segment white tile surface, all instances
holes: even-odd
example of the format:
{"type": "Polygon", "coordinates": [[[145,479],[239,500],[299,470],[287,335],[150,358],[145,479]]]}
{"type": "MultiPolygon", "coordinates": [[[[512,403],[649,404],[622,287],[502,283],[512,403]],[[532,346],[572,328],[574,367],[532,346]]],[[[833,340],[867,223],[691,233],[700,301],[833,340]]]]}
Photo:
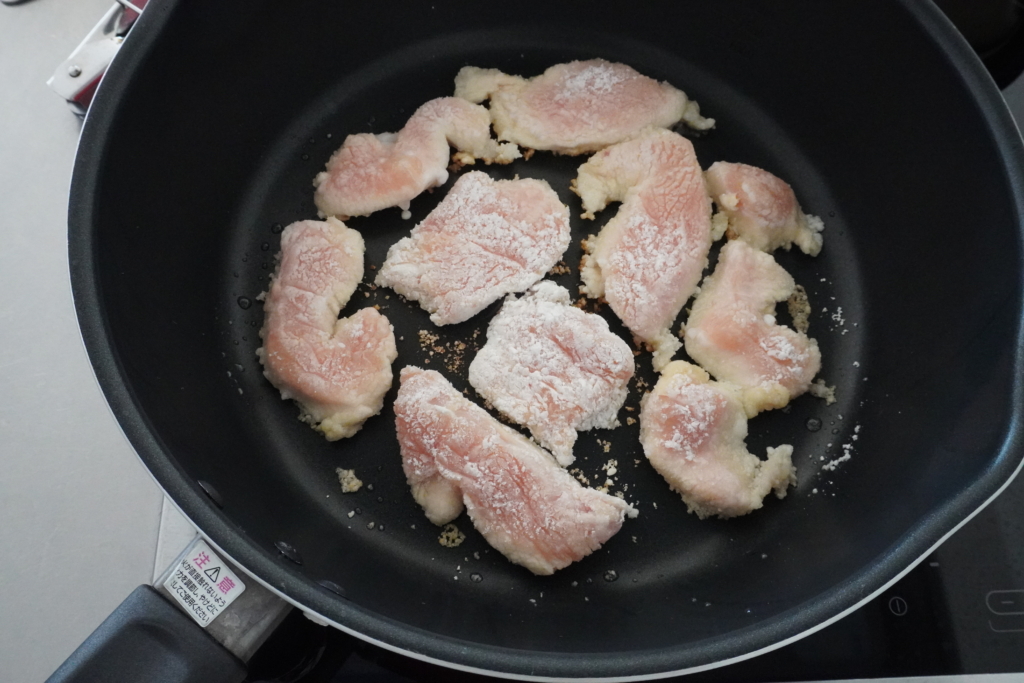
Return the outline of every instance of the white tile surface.
{"type": "Polygon", "coordinates": [[[165,497],[162,501],[162,505],[152,573],[149,581],[154,584],[167,568],[196,536],[197,531],[169,500],[165,497]]]}
{"type": "MultiPolygon", "coordinates": [[[[78,333],[67,270],[66,218],[68,187],[80,123],[44,83],[110,5],[113,0],[38,0],[14,7],[0,6],[0,333],[0,547],[7,549],[0,567],[0,679],[7,681],[43,681],[135,586],[152,580],[163,497],[121,433],[98,388],[78,333]]],[[[180,523],[166,522],[165,538],[181,538],[180,523]]]]}

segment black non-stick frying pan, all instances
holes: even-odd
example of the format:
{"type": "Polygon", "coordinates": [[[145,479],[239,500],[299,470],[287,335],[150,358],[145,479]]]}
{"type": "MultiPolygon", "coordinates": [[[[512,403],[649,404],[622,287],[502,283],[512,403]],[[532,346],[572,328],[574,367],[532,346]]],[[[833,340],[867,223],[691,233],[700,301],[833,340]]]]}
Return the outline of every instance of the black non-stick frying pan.
{"type": "MultiPolygon", "coordinates": [[[[122,426],[152,475],[215,546],[288,600],[363,638],[423,659],[515,677],[651,677],[723,664],[779,646],[839,618],[891,583],[1002,489],[1021,463],[1022,143],[998,92],[971,51],[933,5],[907,0],[652,2],[388,2],[225,0],[203,2],[152,1],[103,83],[84,128],[70,198],[70,249],[73,286],[83,334],[100,382],[122,426]],[[576,449],[580,469],[594,481],[610,458],[617,460],[618,486],[641,510],[602,550],[551,577],[535,577],[491,550],[464,517],[456,522],[467,538],[459,548],[446,548],[406,490],[390,403],[353,438],[328,444],[262,376],[256,357],[263,311],[257,297],[267,287],[283,224],[314,217],[311,180],[348,133],[397,131],[421,102],[452,93],[455,72],[467,63],[531,76],[560,61],[594,57],[623,62],[686,91],[718,125],[693,140],[700,162],[741,161],[768,169],[791,183],[805,210],[825,219],[825,248],[817,259],[783,251],[776,258],[807,288],[813,308],[810,331],[823,349],[822,377],[837,390],[832,406],[810,396],[751,421],[750,450],[792,442],[800,480],[787,496],[742,519],[699,521],[644,461],[635,424],[582,435],[576,449]],[[351,468],[374,489],[341,494],[336,467],[351,468]]],[[[409,222],[396,209],[349,221],[367,240],[367,279],[342,315],[375,303],[391,319],[399,342],[398,362],[439,369],[462,389],[467,365],[497,305],[464,324],[437,330],[420,309],[368,285],[390,246],[436,205],[448,186],[414,200],[409,222]],[[423,347],[420,330],[470,344],[463,360],[423,347]]],[[[573,272],[552,278],[575,290],[580,237],[595,231],[613,210],[588,223],[568,185],[582,159],[541,154],[489,173],[547,179],[571,209],[577,242],[565,256],[573,272]]],[[[638,357],[639,379],[654,384],[647,354],[638,357]]],[[[643,385],[634,386],[626,406],[636,408],[643,385]]]]}

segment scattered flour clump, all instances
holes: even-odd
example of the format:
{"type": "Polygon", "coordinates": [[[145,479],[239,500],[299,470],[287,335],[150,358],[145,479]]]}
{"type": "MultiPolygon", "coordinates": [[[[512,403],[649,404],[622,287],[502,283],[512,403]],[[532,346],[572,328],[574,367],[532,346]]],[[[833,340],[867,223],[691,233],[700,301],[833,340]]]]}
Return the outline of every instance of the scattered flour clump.
{"type": "Polygon", "coordinates": [[[349,469],[337,468],[336,471],[341,487],[342,493],[350,493],[358,491],[363,486],[363,482],[356,476],[354,469],[349,469]]]}
{"type": "Polygon", "coordinates": [[[454,524],[449,523],[445,525],[437,541],[443,546],[451,548],[458,547],[465,539],[465,534],[458,529],[454,524]]]}
{"type": "Polygon", "coordinates": [[[808,390],[811,395],[824,400],[827,405],[833,405],[836,401],[835,392],[836,386],[827,386],[824,380],[819,378],[811,384],[808,390]]]}

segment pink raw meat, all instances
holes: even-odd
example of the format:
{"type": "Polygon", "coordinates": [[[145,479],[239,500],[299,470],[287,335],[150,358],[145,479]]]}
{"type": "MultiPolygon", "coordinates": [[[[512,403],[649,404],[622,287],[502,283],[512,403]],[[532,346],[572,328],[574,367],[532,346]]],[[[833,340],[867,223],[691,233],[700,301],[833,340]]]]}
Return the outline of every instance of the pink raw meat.
{"type": "Polygon", "coordinates": [[[723,162],[716,162],[704,173],[709,193],[721,212],[714,219],[725,218],[730,237],[738,237],[757,249],[770,253],[780,246],[788,250],[795,243],[805,254],[815,256],[821,251],[823,223],[820,218],[803,213],[790,186],[781,179],[762,169],[744,164],[723,162]]]}
{"type": "Polygon", "coordinates": [[[773,489],[779,498],[785,497],[788,486],[797,482],[791,459],[793,448],[789,445],[768,448],[767,461],[760,460],[746,450],[747,421],[738,386],[712,381],[704,370],[683,361],[673,361],[664,370],[653,391],[643,399],[640,417],[640,440],[649,461],[698,517],[718,516],[724,518],[740,516],[762,507],[764,497],[773,489]]]}
{"type": "Polygon", "coordinates": [[[747,414],[752,417],[762,410],[784,407],[791,399],[805,392],[820,368],[821,358],[817,341],[775,322],[775,302],[786,300],[796,288],[793,279],[769,254],[757,251],[741,240],[732,240],[723,247],[714,273],[708,277],[693,304],[684,335],[687,354],[718,379],[732,382],[740,387],[747,414]]]}
{"type": "Polygon", "coordinates": [[[350,135],[327,163],[326,170],[316,175],[314,201],[322,216],[365,216],[382,209],[397,206],[407,211],[411,200],[427,189],[444,184],[448,180],[449,144],[461,152],[458,158],[463,163],[472,163],[473,158],[482,158],[485,162],[507,163],[520,156],[514,145],[496,143],[490,136],[490,118],[486,109],[459,98],[447,97],[429,101],[416,110],[403,129],[398,133],[350,135]]]}
{"type": "Polygon", "coordinates": [[[577,430],[618,427],[617,415],[627,396],[628,384],[634,373],[634,362],[631,348],[610,330],[603,317],[572,307],[567,289],[548,281],[541,281],[520,299],[509,298],[488,326],[486,343],[469,366],[469,382],[493,407],[516,422],[529,428],[534,438],[553,453],[561,466],[571,465],[577,430]]]}
{"type": "Polygon", "coordinates": [[[264,345],[256,351],[264,367],[264,374],[280,391],[283,399],[295,399],[302,409],[302,417],[332,441],[353,435],[368,418],[381,410],[384,395],[392,383],[391,364],[397,356],[394,335],[389,320],[372,308],[363,308],[348,318],[339,320],[338,315],[362,278],[364,244],[361,236],[336,219],[330,218],[325,222],[303,221],[291,224],[282,232],[280,262],[265,300],[265,322],[260,334],[264,345]]]}
{"type": "Polygon", "coordinates": [[[511,561],[541,575],[547,575],[587,556],[618,532],[626,515],[636,516],[636,511],[622,499],[581,486],[574,478],[558,466],[551,456],[514,430],[501,424],[457,391],[441,374],[408,366],[401,371],[401,384],[395,404],[396,426],[406,476],[414,496],[432,522],[439,525],[452,521],[461,511],[464,504],[473,524],[489,543],[511,561]]]}
{"type": "Polygon", "coordinates": [[[393,244],[376,279],[377,284],[389,287],[405,297],[416,301],[431,314],[431,321],[438,325],[454,324],[466,320],[506,294],[525,290],[543,277],[558,261],[570,242],[569,212],[545,181],[531,179],[495,181],[482,172],[470,172],[460,178],[441,202],[407,237],[393,244]]]}
{"type": "Polygon", "coordinates": [[[646,127],[667,128],[682,120],[698,130],[714,126],[714,120],[700,117],[699,106],[678,89],[642,75],[627,65],[594,59],[551,66],[542,75],[529,79],[505,74],[495,69],[465,67],[457,74],[455,95],[476,103],[490,99],[490,111],[498,139],[511,141],[530,149],[550,150],[563,154],[580,154],[595,151],[627,139],[646,127]]]}
{"type": "Polygon", "coordinates": [[[603,297],[635,336],[654,349],[654,369],[663,368],[682,344],[669,328],[699,282],[711,245],[711,209],[703,178],[692,144],[680,135],[664,130],[652,130],[637,138],[615,145],[598,153],[580,167],[575,187],[582,200],[585,217],[591,217],[612,201],[622,201],[618,213],[606,224],[597,237],[587,238],[581,271],[582,291],[589,297],[603,297]]]}

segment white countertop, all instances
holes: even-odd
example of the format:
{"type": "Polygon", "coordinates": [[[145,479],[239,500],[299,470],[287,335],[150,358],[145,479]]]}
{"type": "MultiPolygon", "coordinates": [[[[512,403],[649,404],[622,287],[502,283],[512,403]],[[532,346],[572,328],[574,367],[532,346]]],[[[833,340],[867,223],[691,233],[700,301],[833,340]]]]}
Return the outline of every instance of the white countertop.
{"type": "Polygon", "coordinates": [[[66,225],[68,190],[80,123],[63,100],[48,89],[44,83],[112,4],[112,0],[37,0],[20,6],[0,6],[0,341],[0,547],[7,549],[0,567],[0,680],[24,682],[43,681],[136,586],[152,581],[156,563],[162,569],[171,560],[164,555],[182,550],[189,532],[178,515],[164,513],[163,496],[123,436],[98,387],[79,334],[68,276],[66,225]],[[157,558],[163,517],[163,542],[157,558]]]}

